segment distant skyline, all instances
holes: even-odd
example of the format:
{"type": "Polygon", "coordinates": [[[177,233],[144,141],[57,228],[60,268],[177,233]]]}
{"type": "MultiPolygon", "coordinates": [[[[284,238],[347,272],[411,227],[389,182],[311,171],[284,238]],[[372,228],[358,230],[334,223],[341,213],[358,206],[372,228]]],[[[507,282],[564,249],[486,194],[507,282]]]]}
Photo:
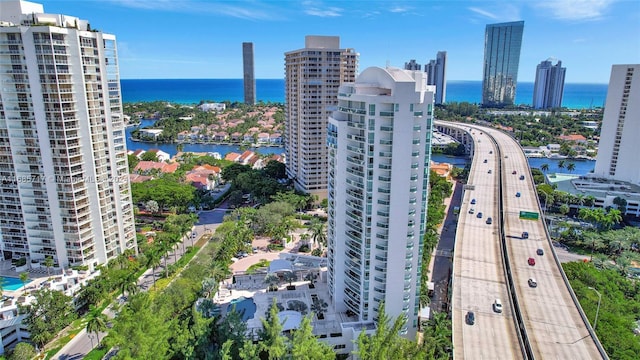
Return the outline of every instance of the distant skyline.
{"type": "Polygon", "coordinates": [[[93,28],[116,35],[118,44],[121,79],[182,78],[243,78],[242,42],[254,43],[255,76],[259,79],[284,78],[284,52],[301,49],[306,35],[340,36],[342,47],[355,49],[360,55],[360,72],[371,66],[383,67],[389,65],[402,68],[405,62],[414,59],[423,66],[439,51],[448,51],[447,80],[482,80],[482,71],[485,28],[487,24],[521,20],[525,21],[518,82],[534,82],[537,64],[548,58],[560,59],[566,68],[566,83],[608,83],[612,64],[640,64],[640,1],[634,0],[468,1],[282,1],[123,0],[79,1],[73,0],[34,1],[43,4],[46,12],[64,14],[89,20],[93,28]]]}

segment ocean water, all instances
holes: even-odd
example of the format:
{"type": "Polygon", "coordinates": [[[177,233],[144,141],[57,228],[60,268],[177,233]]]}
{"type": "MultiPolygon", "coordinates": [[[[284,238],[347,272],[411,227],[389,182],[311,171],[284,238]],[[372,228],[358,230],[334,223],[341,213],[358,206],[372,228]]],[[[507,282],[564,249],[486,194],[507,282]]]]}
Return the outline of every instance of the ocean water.
{"type": "MultiPolygon", "coordinates": [[[[243,79],[123,79],[121,82],[123,102],[132,102],[165,101],[184,104],[194,104],[204,100],[220,102],[225,100],[243,102],[243,79]]],[[[608,84],[575,84],[565,84],[563,106],[572,109],[581,109],[604,106],[608,84]]],[[[446,98],[448,102],[460,102],[481,103],[482,81],[448,81],[446,98]]],[[[284,103],[284,79],[256,79],[256,94],[258,101],[284,103]]],[[[532,101],[534,83],[519,82],[517,87],[516,104],[531,105],[532,101]]]]}

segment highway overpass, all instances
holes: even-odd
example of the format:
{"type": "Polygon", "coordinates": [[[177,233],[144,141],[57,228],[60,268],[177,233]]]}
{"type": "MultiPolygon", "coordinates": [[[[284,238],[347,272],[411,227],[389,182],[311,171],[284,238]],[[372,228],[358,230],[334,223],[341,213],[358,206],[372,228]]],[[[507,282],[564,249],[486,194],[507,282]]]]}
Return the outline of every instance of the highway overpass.
{"type": "Polygon", "coordinates": [[[509,135],[495,129],[466,124],[436,121],[435,128],[454,137],[466,145],[473,158],[468,181],[465,187],[458,222],[454,252],[452,306],[454,358],[459,359],[491,358],[496,359],[608,359],[575,297],[556,256],[542,217],[539,203],[527,160],[519,144],[509,135]],[[496,312],[493,305],[496,298],[502,300],[502,313],[496,312]],[[470,324],[466,316],[471,310],[475,315],[474,325],[470,324]],[[536,287],[530,285],[528,279],[535,279],[536,287]]]}

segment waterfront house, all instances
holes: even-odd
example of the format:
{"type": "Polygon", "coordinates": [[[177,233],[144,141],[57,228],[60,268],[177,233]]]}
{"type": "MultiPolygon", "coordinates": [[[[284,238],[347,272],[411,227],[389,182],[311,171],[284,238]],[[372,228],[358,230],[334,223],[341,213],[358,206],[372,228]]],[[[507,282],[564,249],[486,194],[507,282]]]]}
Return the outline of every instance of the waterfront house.
{"type": "Polygon", "coordinates": [[[128,151],[128,155],[134,155],[136,158],[141,159],[142,154],[143,154],[147,151],[140,149],[139,149],[135,151],[130,150],[128,151]]]}
{"type": "Polygon", "coordinates": [[[189,131],[183,131],[177,134],[177,140],[179,141],[183,141],[188,140],[190,133],[189,131]]]}
{"type": "Polygon", "coordinates": [[[269,134],[267,133],[259,133],[257,136],[257,143],[261,144],[265,144],[269,143],[269,134]]]}
{"type": "Polygon", "coordinates": [[[257,159],[255,152],[249,150],[245,150],[242,155],[238,158],[237,162],[238,162],[244,165],[252,165],[256,162],[255,161],[251,162],[249,161],[254,157],[256,157],[257,159]]]}
{"type": "Polygon", "coordinates": [[[566,141],[572,141],[578,143],[585,143],[588,141],[587,140],[583,135],[577,134],[572,134],[568,135],[562,135],[558,137],[560,139],[566,141]]]}
{"type": "Polygon", "coordinates": [[[240,157],[242,155],[234,152],[230,152],[225,156],[225,160],[231,161],[234,162],[238,162],[238,160],[240,157]]]}
{"type": "Polygon", "coordinates": [[[228,138],[228,134],[225,132],[217,132],[214,136],[213,140],[216,142],[223,142],[227,140],[228,138]]]}
{"type": "Polygon", "coordinates": [[[248,132],[249,133],[245,133],[243,137],[243,142],[248,143],[253,143],[254,141],[254,133],[248,132]]]}
{"type": "Polygon", "coordinates": [[[148,139],[157,140],[158,136],[164,131],[161,129],[140,129],[139,131],[139,135],[141,139],[148,139]]]}
{"type": "Polygon", "coordinates": [[[231,134],[231,141],[234,142],[241,142],[243,138],[243,134],[239,132],[235,132],[231,134]]]}
{"type": "Polygon", "coordinates": [[[274,145],[278,145],[282,144],[282,137],[280,133],[275,133],[270,135],[270,143],[274,145]]]}
{"type": "Polygon", "coordinates": [[[144,175],[149,174],[154,170],[164,173],[174,173],[178,168],[180,164],[178,163],[155,162],[153,161],[140,161],[134,169],[134,172],[140,174],[144,175]]]}
{"type": "Polygon", "coordinates": [[[151,149],[147,152],[155,153],[157,161],[164,162],[169,161],[171,157],[170,154],[167,153],[159,149],[151,149]]]}

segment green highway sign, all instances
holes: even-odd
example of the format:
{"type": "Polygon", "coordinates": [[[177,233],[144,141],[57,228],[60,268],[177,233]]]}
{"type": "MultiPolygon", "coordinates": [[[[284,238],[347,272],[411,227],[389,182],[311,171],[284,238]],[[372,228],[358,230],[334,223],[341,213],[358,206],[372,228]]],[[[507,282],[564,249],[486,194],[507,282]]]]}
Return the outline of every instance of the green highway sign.
{"type": "Polygon", "coordinates": [[[524,211],[520,211],[520,216],[519,214],[520,219],[531,220],[538,220],[539,218],[539,213],[537,212],[524,211]]]}

